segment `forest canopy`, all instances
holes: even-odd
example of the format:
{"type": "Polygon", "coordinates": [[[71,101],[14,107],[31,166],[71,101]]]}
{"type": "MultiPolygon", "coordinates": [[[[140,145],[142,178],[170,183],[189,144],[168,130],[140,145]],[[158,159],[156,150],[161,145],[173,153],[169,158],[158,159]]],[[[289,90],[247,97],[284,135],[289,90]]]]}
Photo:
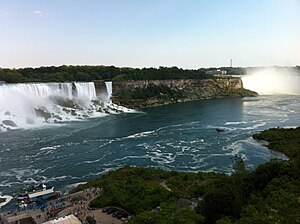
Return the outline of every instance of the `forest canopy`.
{"type": "MultiPolygon", "coordinates": [[[[5,81],[9,83],[39,82],[55,82],[78,81],[108,80],[120,81],[129,80],[155,80],[178,79],[208,79],[213,77],[213,75],[207,74],[207,71],[215,70],[218,68],[211,68],[207,69],[203,68],[197,69],[184,69],[176,67],[143,68],[116,67],[114,66],[68,66],[65,65],[56,67],[55,66],[34,68],[26,68],[12,69],[0,68],[0,81],[5,81]]],[[[228,74],[236,75],[237,74],[244,74],[244,68],[220,68],[226,70],[228,74]]]]}

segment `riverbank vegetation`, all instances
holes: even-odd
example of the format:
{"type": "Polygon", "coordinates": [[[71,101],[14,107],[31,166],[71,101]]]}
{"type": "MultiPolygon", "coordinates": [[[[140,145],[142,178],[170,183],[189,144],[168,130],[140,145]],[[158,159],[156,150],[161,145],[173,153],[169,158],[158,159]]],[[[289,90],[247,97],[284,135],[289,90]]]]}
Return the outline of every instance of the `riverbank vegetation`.
{"type": "Polygon", "coordinates": [[[132,80],[155,80],[178,79],[206,79],[211,78],[214,76],[206,74],[207,69],[183,69],[175,67],[144,68],[130,68],[126,67],[104,66],[64,66],[53,67],[55,66],[48,67],[32,68],[8,69],[0,69],[0,81],[5,81],[9,83],[38,82],[54,82],[77,81],[109,80],[119,81],[132,80]]]}
{"type": "Polygon", "coordinates": [[[262,140],[268,142],[268,148],[272,149],[273,150],[278,151],[283,153],[289,157],[294,159],[300,156],[299,149],[300,151],[300,127],[296,127],[298,128],[291,128],[287,129],[283,128],[273,128],[254,135],[253,137],[258,140],[262,140]]]}
{"type": "Polygon", "coordinates": [[[224,83],[216,81],[212,81],[204,87],[199,87],[191,85],[186,85],[175,87],[170,87],[162,82],[159,84],[155,84],[151,83],[146,86],[137,87],[133,88],[129,88],[117,89],[114,93],[113,102],[131,108],[141,108],[164,105],[171,103],[184,102],[203,99],[216,98],[234,98],[249,97],[253,97],[259,95],[255,92],[242,88],[237,88],[233,85],[229,86],[224,85],[221,87],[219,86],[224,83]]]}
{"type": "Polygon", "coordinates": [[[184,173],[173,171],[165,171],[160,169],[128,166],[112,171],[98,179],[91,181],[84,185],[77,186],[77,191],[93,186],[102,187],[104,193],[90,203],[91,207],[101,207],[112,205],[123,208],[134,216],[129,222],[133,224],[150,223],[174,223],[237,224],[276,223],[280,224],[289,223],[300,223],[300,164],[298,159],[300,152],[300,127],[293,129],[271,129],[254,135],[254,139],[267,140],[270,148],[286,153],[291,160],[273,160],[253,170],[247,170],[244,163],[240,158],[235,158],[232,175],[228,175],[220,173],[184,173]],[[182,198],[190,200],[193,206],[183,206],[179,204],[182,198]]]}
{"type": "Polygon", "coordinates": [[[131,108],[142,108],[151,106],[162,105],[169,103],[174,103],[181,99],[185,99],[186,95],[183,91],[177,88],[171,88],[165,85],[158,85],[150,84],[146,87],[139,87],[131,89],[123,89],[118,91],[118,96],[113,98],[113,101],[121,105],[131,108]]]}

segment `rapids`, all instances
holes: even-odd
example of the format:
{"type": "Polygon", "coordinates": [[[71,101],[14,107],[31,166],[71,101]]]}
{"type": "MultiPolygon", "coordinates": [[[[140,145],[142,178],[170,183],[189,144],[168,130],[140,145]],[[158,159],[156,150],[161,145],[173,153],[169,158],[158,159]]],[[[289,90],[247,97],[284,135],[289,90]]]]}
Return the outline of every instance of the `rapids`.
{"type": "Polygon", "coordinates": [[[126,165],[151,166],[172,170],[196,172],[201,171],[232,172],[233,160],[235,156],[243,158],[248,167],[252,169],[274,158],[286,159],[283,155],[269,150],[251,138],[252,134],[271,127],[288,127],[300,125],[300,100],[298,96],[283,96],[261,96],[253,98],[204,100],[145,109],[139,113],[132,113],[110,114],[106,116],[68,122],[63,125],[50,125],[37,128],[0,132],[0,192],[11,195],[19,191],[24,184],[48,183],[55,186],[59,190],[65,191],[78,182],[87,181],[97,177],[108,171],[126,165]],[[220,133],[216,131],[217,127],[225,131],[220,133]]]}

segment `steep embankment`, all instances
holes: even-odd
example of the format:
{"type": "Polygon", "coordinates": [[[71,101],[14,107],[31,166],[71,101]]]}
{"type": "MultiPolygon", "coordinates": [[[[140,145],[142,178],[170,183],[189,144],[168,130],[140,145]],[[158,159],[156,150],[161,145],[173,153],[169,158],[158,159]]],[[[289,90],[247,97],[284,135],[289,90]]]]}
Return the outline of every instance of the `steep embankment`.
{"type": "Polygon", "coordinates": [[[222,78],[198,80],[194,79],[170,80],[147,80],[127,81],[113,82],[113,90],[114,92],[113,101],[118,104],[132,108],[142,108],[162,105],[179,102],[184,102],[202,99],[221,98],[246,97],[247,96],[257,96],[257,93],[243,88],[243,84],[241,79],[236,77],[222,78]]]}

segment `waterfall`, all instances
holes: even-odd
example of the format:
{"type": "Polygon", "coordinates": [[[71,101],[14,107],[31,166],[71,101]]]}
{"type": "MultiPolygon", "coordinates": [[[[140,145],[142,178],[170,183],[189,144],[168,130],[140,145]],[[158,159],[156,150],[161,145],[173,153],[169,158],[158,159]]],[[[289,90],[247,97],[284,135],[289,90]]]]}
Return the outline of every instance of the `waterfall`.
{"type": "Polygon", "coordinates": [[[109,82],[105,82],[107,94],[107,101],[109,102],[111,100],[112,92],[112,83],[110,80],[109,82]]]}
{"type": "Polygon", "coordinates": [[[12,129],[38,127],[44,124],[55,123],[76,120],[85,119],[91,117],[103,116],[109,113],[117,113],[122,112],[123,108],[120,108],[111,103],[110,98],[112,94],[112,82],[105,82],[106,88],[107,100],[103,101],[97,97],[94,82],[75,82],[73,83],[37,83],[15,84],[6,84],[0,85],[0,131],[12,129]]]}
{"type": "Polygon", "coordinates": [[[0,97],[9,95],[12,93],[22,93],[40,97],[47,97],[55,94],[62,95],[69,98],[72,96],[71,87],[71,83],[33,83],[31,84],[4,84],[0,86],[0,97]]]}
{"type": "Polygon", "coordinates": [[[269,68],[255,69],[247,71],[247,75],[242,78],[244,88],[252,90],[257,92],[261,95],[274,95],[283,94],[296,95],[300,95],[300,76],[299,72],[295,69],[291,68],[283,68],[271,67],[269,68]]]}
{"type": "Polygon", "coordinates": [[[86,97],[91,100],[95,99],[97,98],[96,93],[95,87],[93,82],[89,82],[85,83],[75,83],[75,84],[77,91],[78,97],[86,97]]]}

